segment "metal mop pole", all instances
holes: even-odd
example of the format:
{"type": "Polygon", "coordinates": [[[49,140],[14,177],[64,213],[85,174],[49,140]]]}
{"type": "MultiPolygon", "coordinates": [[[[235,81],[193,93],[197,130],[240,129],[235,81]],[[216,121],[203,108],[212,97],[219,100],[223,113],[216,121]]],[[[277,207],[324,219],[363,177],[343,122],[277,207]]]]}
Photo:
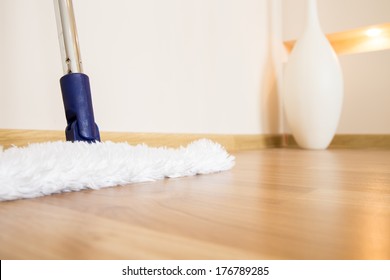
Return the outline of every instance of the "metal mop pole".
{"type": "Polygon", "coordinates": [[[99,130],[95,122],[94,117],[90,87],[88,76],[83,72],[78,40],[76,25],[73,8],[72,0],[54,0],[58,34],[60,45],[64,75],[60,80],[61,88],[67,124],[65,131],[67,141],[84,141],[91,142],[100,141],[100,137],[99,130]]]}

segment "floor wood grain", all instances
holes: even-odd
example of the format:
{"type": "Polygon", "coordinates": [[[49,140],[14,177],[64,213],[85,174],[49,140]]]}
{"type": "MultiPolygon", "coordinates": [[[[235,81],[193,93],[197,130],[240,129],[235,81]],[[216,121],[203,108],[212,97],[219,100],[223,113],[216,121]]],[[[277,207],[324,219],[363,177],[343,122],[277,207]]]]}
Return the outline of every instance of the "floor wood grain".
{"type": "Polygon", "coordinates": [[[100,190],[60,194],[34,199],[0,203],[0,259],[390,259],[390,150],[341,150],[311,151],[295,149],[267,149],[256,151],[235,152],[237,164],[231,171],[215,174],[123,186],[100,190]]]}

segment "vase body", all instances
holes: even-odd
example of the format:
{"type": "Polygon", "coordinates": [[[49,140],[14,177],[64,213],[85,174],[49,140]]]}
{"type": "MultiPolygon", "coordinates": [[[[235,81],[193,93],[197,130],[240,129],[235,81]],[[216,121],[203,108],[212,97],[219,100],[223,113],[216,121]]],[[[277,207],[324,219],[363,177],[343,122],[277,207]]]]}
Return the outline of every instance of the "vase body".
{"type": "Polygon", "coordinates": [[[290,55],[284,71],[283,93],[284,101],[284,107],[288,124],[295,139],[300,147],[308,149],[326,149],[329,145],[333,138],[337,128],[341,112],[343,96],[343,80],[341,68],[337,57],[329,42],[321,30],[318,18],[316,0],[306,0],[306,24],[302,35],[297,41],[290,55]]]}

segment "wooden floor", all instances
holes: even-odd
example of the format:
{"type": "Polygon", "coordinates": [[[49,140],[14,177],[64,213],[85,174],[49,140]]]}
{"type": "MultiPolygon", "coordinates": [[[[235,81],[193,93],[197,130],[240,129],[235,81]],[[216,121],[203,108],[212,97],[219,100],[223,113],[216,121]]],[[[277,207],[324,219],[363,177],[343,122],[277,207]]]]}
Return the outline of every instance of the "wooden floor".
{"type": "Polygon", "coordinates": [[[169,179],[152,183],[144,183],[93,191],[61,194],[34,199],[0,203],[0,259],[390,259],[390,150],[343,150],[309,151],[294,149],[268,149],[236,153],[236,166],[229,172],[178,179],[169,179]]]}

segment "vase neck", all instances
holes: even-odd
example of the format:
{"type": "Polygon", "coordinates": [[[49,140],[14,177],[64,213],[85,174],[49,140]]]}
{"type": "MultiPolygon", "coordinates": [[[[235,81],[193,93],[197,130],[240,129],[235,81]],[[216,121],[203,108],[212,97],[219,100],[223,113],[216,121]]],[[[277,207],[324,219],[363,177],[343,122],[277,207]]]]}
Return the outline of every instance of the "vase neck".
{"type": "Polygon", "coordinates": [[[306,0],[306,24],[305,22],[306,29],[312,28],[317,29],[321,29],[318,16],[317,7],[317,0],[306,0]]]}

